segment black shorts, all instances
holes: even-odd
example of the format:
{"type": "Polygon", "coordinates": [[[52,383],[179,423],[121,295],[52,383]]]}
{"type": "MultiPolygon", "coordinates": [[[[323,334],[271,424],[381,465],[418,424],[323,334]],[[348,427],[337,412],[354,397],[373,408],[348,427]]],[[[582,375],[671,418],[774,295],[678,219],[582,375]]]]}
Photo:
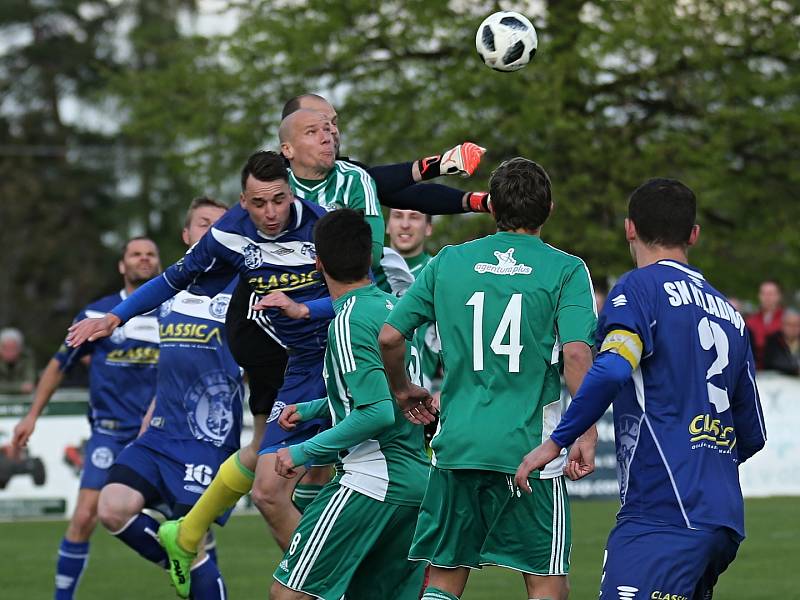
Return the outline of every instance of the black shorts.
{"type": "Polygon", "coordinates": [[[250,298],[252,293],[248,284],[240,279],[229,303],[226,319],[226,328],[229,347],[234,358],[247,374],[249,389],[249,404],[252,415],[269,415],[279,390],[282,386],[287,363],[287,351],[255,322],[248,318],[249,307],[254,300],[250,298]]]}

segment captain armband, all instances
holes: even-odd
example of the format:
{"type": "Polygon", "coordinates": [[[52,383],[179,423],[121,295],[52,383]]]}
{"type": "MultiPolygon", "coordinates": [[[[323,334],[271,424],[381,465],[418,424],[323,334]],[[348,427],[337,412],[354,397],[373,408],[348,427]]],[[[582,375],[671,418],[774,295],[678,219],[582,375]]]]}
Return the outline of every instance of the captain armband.
{"type": "Polygon", "coordinates": [[[604,339],[600,349],[600,353],[610,351],[618,354],[629,362],[633,370],[637,368],[640,362],[642,354],[643,346],[641,339],[637,334],[627,330],[617,329],[609,332],[604,339]]]}

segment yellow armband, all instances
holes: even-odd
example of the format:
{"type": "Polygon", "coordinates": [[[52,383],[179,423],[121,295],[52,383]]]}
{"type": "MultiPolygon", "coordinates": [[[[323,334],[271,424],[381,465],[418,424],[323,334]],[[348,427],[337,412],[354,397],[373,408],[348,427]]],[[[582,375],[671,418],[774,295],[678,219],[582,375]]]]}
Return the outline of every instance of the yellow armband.
{"type": "Polygon", "coordinates": [[[600,353],[608,351],[616,353],[626,359],[631,365],[634,370],[638,367],[641,359],[643,347],[641,339],[637,334],[627,330],[617,329],[609,332],[604,339],[600,349],[600,353]]]}

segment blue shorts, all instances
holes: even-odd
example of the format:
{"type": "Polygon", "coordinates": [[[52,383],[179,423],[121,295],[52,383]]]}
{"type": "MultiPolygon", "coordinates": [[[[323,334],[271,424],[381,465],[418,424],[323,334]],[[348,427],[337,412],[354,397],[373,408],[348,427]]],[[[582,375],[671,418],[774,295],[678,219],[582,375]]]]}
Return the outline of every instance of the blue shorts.
{"type": "Polygon", "coordinates": [[[654,524],[632,519],[620,520],[609,535],[604,560],[604,568],[601,583],[601,598],[626,598],[700,600],[711,597],[710,593],[719,576],[734,559],[739,545],[738,535],[732,530],[724,527],[713,530],[694,530],[666,524],[654,524]]]}
{"type": "Polygon", "coordinates": [[[322,373],[324,365],[324,351],[299,355],[290,355],[284,381],[267,421],[267,426],[260,445],[259,454],[275,453],[279,448],[303,442],[330,426],[330,419],[315,419],[299,424],[293,431],[286,431],[277,423],[281,413],[286,406],[325,397],[326,389],[322,373]]]}
{"type": "MultiPolygon", "coordinates": [[[[232,453],[231,448],[219,447],[202,440],[179,440],[168,438],[155,431],[146,433],[128,446],[121,452],[108,478],[108,483],[122,483],[142,493],[147,507],[162,510],[166,507],[168,518],[177,518],[185,515],[201,496],[216,474],[219,467],[232,453]]],[[[221,525],[228,519],[230,510],[215,521],[221,525]]]]}
{"type": "Polygon", "coordinates": [[[85,447],[83,468],[80,483],[80,488],[100,490],[105,485],[110,468],[125,446],[135,439],[137,432],[133,431],[130,435],[116,436],[93,430],[85,447]]]}

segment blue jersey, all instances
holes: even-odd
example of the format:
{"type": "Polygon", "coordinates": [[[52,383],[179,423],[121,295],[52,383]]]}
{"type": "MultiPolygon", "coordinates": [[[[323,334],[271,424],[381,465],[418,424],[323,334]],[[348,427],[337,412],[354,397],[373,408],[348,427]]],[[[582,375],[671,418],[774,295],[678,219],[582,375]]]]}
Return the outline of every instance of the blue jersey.
{"type": "MultiPolygon", "coordinates": [[[[54,357],[60,364],[63,370],[67,370],[76,361],[87,355],[91,358],[89,373],[90,391],[90,403],[89,418],[93,428],[114,436],[129,437],[138,431],[145,413],[154,396],[156,381],[156,366],[159,356],[158,324],[155,311],[135,318],[115,330],[111,336],[92,342],[88,342],[75,349],[62,346],[54,357]]],[[[102,317],[128,296],[124,290],[100,299],[90,304],[79,313],[75,320],[102,317]]]]}
{"type": "MultiPolygon", "coordinates": [[[[178,290],[187,290],[198,295],[213,296],[223,290],[237,274],[248,283],[253,292],[252,304],[262,296],[274,291],[284,292],[294,300],[303,303],[328,296],[328,292],[321,275],[316,269],[315,262],[316,255],[313,240],[313,226],[326,213],[325,209],[296,198],[291,207],[289,224],[286,230],[276,236],[267,236],[257,230],[247,212],[238,205],[231,208],[186,254],[181,260],[167,269],[163,275],[169,285],[178,290]]],[[[295,320],[285,316],[277,309],[248,315],[283,346],[295,350],[319,350],[326,346],[328,319],[295,320]]]]}
{"type": "Polygon", "coordinates": [[[625,274],[609,294],[598,323],[598,339],[602,341],[609,332],[621,329],[637,333],[642,342],[642,360],[613,402],[620,491],[622,505],[618,518],[634,517],[698,529],[712,529],[725,525],[744,537],[743,503],[737,465],[762,447],[767,436],[755,382],[754,362],[743,318],[718,290],[714,289],[699,271],[676,261],[664,260],[625,274]]]}
{"type": "Polygon", "coordinates": [[[214,297],[196,296],[184,290],[162,305],[159,316],[160,332],[160,352],[155,407],[148,430],[140,440],[148,445],[162,443],[165,437],[174,440],[200,440],[232,451],[239,448],[241,431],[243,390],[241,372],[227,346],[225,334],[225,317],[231,294],[230,289],[214,297]]]}

